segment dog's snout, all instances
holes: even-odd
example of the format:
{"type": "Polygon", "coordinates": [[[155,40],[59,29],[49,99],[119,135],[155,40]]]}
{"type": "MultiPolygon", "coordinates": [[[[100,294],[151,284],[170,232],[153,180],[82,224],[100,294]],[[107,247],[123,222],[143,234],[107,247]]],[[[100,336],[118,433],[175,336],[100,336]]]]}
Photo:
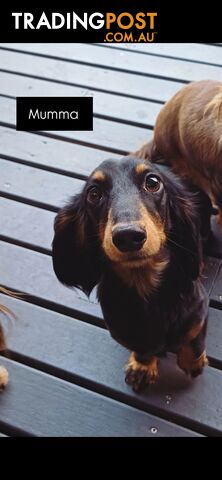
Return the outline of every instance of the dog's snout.
{"type": "Polygon", "coordinates": [[[120,226],[113,229],[112,235],[112,239],[115,246],[122,252],[126,252],[137,251],[141,249],[143,245],[147,238],[145,230],[140,226],[134,225],[128,225],[126,226],[120,226]]]}

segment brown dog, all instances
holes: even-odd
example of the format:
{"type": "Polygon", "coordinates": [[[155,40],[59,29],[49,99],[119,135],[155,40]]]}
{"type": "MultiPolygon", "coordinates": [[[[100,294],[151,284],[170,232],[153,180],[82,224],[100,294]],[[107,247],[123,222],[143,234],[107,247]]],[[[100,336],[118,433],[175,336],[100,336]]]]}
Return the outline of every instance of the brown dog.
{"type": "Polygon", "coordinates": [[[158,115],[154,131],[154,142],[145,145],[135,154],[141,158],[148,158],[155,162],[159,155],[163,157],[165,162],[172,167],[175,173],[187,178],[208,194],[213,202],[219,209],[219,221],[222,227],[222,82],[207,80],[191,83],[183,88],[166,103],[158,115]]]}

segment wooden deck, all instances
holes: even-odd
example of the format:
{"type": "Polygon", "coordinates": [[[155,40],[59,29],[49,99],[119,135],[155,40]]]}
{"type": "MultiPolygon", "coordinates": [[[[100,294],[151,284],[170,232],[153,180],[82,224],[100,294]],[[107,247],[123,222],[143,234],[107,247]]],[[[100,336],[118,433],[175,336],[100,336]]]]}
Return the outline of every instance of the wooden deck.
{"type": "Polygon", "coordinates": [[[161,361],[161,375],[158,383],[143,394],[137,395],[125,384],[123,368],[129,352],[113,341],[105,328],[100,308],[93,295],[90,302],[80,291],[73,291],[60,285],[52,270],[51,248],[54,214],[69,196],[80,190],[87,175],[104,159],[111,156],[117,157],[137,148],[151,136],[155,119],[163,103],[185,84],[193,80],[208,79],[222,79],[222,49],[220,45],[178,44],[128,45],[22,44],[1,44],[0,49],[0,161],[1,165],[0,186],[1,193],[0,212],[0,246],[1,284],[8,288],[25,292],[24,300],[15,299],[0,295],[0,301],[12,309],[18,317],[12,324],[2,318],[7,331],[10,359],[2,358],[0,363],[9,368],[10,382],[4,393],[0,395],[0,435],[69,436],[133,436],[137,437],[222,435],[222,241],[217,230],[209,254],[204,282],[209,293],[211,303],[207,347],[211,365],[197,380],[190,380],[176,367],[173,355],[161,361]],[[69,96],[94,95],[94,132],[53,132],[35,133],[15,132],[15,96],[69,96]]]}

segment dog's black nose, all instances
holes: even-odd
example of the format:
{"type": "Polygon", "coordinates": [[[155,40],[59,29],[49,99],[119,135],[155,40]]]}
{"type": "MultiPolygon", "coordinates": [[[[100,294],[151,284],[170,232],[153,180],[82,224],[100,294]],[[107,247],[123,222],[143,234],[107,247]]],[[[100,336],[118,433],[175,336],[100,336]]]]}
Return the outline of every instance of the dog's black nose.
{"type": "Polygon", "coordinates": [[[134,225],[121,226],[114,228],[112,235],[112,239],[115,246],[122,252],[130,252],[140,250],[147,238],[146,233],[141,227],[133,224],[134,225]]]}

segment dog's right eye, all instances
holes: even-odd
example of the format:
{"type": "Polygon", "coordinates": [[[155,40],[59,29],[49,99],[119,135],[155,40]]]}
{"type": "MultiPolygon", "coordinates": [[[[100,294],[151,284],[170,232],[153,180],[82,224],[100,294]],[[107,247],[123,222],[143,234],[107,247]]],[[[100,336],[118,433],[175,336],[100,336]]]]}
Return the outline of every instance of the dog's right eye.
{"type": "Polygon", "coordinates": [[[98,187],[94,186],[90,188],[87,195],[87,201],[92,204],[97,205],[99,204],[102,198],[102,193],[100,189],[98,187]]]}
{"type": "Polygon", "coordinates": [[[156,193],[161,189],[162,185],[162,183],[159,177],[153,174],[149,174],[146,176],[145,183],[145,190],[146,190],[152,193],[156,193]]]}

